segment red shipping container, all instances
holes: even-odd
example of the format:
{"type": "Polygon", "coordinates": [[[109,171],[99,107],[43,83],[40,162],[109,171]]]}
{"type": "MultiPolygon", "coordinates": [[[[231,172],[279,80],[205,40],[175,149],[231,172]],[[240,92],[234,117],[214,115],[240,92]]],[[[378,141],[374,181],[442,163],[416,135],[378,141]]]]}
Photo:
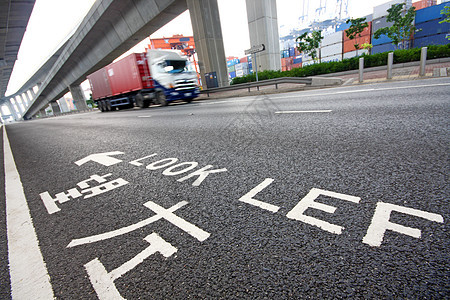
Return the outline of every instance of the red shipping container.
{"type": "Polygon", "coordinates": [[[356,50],[354,46],[355,43],[359,44],[359,46],[362,50],[362,44],[369,43],[371,42],[371,37],[372,36],[369,35],[365,36],[359,37],[353,40],[344,41],[344,45],[343,50],[344,53],[350,52],[356,50]]]}
{"type": "MultiPolygon", "coordinates": [[[[368,27],[363,28],[365,29],[361,32],[361,37],[368,36],[370,36],[372,33],[372,21],[370,22],[368,22],[368,27]]],[[[344,30],[344,42],[350,40],[347,36],[346,32],[344,30]]]]}
{"type": "Polygon", "coordinates": [[[147,60],[144,53],[134,53],[120,60],[105,67],[110,84],[112,93],[112,95],[117,95],[129,92],[153,87],[153,83],[147,63],[147,60]]]}
{"type": "Polygon", "coordinates": [[[90,83],[93,99],[95,100],[111,96],[112,94],[111,88],[109,82],[106,72],[106,68],[103,68],[87,76],[87,80],[88,78],[90,83]]]}
{"type": "Polygon", "coordinates": [[[248,57],[246,56],[244,57],[239,59],[240,63],[243,63],[248,62],[248,57]]]}
{"type": "Polygon", "coordinates": [[[293,64],[292,67],[292,69],[297,68],[301,68],[302,67],[302,63],[296,63],[298,64],[293,64]]]}

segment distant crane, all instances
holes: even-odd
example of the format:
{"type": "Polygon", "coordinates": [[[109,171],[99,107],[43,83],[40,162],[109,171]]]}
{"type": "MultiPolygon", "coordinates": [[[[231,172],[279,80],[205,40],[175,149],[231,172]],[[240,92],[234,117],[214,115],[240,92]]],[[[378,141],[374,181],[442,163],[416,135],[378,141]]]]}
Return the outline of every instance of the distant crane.
{"type": "Polygon", "coordinates": [[[324,4],[322,7],[322,0],[319,0],[319,7],[315,9],[316,15],[316,20],[318,20],[322,14],[326,11],[326,2],[328,1],[324,0],[324,4]]]}

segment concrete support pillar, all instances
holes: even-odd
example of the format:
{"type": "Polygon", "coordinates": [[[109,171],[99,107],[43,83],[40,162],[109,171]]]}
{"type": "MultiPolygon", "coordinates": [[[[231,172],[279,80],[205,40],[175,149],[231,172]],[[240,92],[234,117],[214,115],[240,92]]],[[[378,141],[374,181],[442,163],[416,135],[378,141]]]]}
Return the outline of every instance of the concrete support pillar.
{"type": "Polygon", "coordinates": [[[40,110],[38,114],[38,116],[42,118],[45,117],[46,117],[46,109],[44,108],[40,110]]]}
{"type": "Polygon", "coordinates": [[[75,86],[70,86],[69,89],[71,93],[76,107],[78,111],[84,111],[88,110],[87,104],[86,103],[86,99],[83,91],[80,85],[73,85],[75,86]]]}
{"type": "Polygon", "coordinates": [[[250,40],[250,47],[265,44],[265,50],[257,54],[258,71],[271,70],[281,70],[281,60],[279,42],[279,38],[277,17],[276,0],[246,0],[246,4],[249,30],[250,40]]]}
{"type": "Polygon", "coordinates": [[[190,13],[196,50],[198,55],[199,65],[203,88],[206,88],[205,73],[216,72],[219,87],[225,86],[229,85],[228,73],[223,43],[223,40],[217,0],[187,0],[187,5],[190,13]]]}
{"type": "Polygon", "coordinates": [[[57,102],[51,102],[51,106],[53,111],[53,113],[56,117],[56,115],[60,115],[61,113],[60,107],[59,106],[57,102]]]}
{"type": "Polygon", "coordinates": [[[58,100],[57,101],[60,107],[61,111],[61,112],[65,113],[66,112],[70,112],[70,110],[67,104],[65,97],[63,97],[58,100]]]}

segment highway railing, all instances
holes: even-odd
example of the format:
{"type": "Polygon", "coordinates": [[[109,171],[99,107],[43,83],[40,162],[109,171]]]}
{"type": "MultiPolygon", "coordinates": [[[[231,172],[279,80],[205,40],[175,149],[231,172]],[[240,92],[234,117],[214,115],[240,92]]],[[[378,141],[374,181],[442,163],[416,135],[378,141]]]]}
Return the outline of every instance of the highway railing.
{"type": "Polygon", "coordinates": [[[255,82],[236,84],[228,86],[216,88],[212,88],[204,90],[200,93],[205,94],[209,97],[211,92],[212,93],[237,90],[244,89],[248,89],[248,92],[250,92],[252,88],[256,88],[259,92],[259,88],[262,86],[274,85],[276,89],[278,89],[278,85],[283,84],[295,84],[312,85],[313,79],[312,77],[283,77],[279,78],[271,79],[255,82]]]}

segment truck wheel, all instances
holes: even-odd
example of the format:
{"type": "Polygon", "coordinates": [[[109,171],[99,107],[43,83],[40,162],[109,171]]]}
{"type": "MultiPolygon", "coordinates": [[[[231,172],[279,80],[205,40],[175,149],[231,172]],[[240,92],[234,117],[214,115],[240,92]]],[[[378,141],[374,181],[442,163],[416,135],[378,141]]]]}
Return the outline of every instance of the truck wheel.
{"type": "Polygon", "coordinates": [[[96,102],[98,109],[102,112],[104,112],[104,109],[101,101],[97,101],[99,102],[96,102]]]}
{"type": "Polygon", "coordinates": [[[103,101],[102,99],[99,103],[99,104],[101,108],[102,113],[103,112],[106,112],[107,111],[105,103],[104,99],[103,101]]]}
{"type": "Polygon", "coordinates": [[[136,98],[136,101],[137,105],[141,108],[145,108],[149,107],[149,101],[144,100],[144,98],[141,93],[137,94],[135,100],[136,98]]]}
{"type": "Polygon", "coordinates": [[[109,100],[105,100],[105,106],[107,111],[112,111],[113,109],[112,105],[111,107],[111,102],[109,100]]]}
{"type": "Polygon", "coordinates": [[[165,92],[159,91],[156,95],[156,99],[157,103],[158,103],[162,106],[167,106],[168,104],[168,102],[164,93],[165,92]]]}

